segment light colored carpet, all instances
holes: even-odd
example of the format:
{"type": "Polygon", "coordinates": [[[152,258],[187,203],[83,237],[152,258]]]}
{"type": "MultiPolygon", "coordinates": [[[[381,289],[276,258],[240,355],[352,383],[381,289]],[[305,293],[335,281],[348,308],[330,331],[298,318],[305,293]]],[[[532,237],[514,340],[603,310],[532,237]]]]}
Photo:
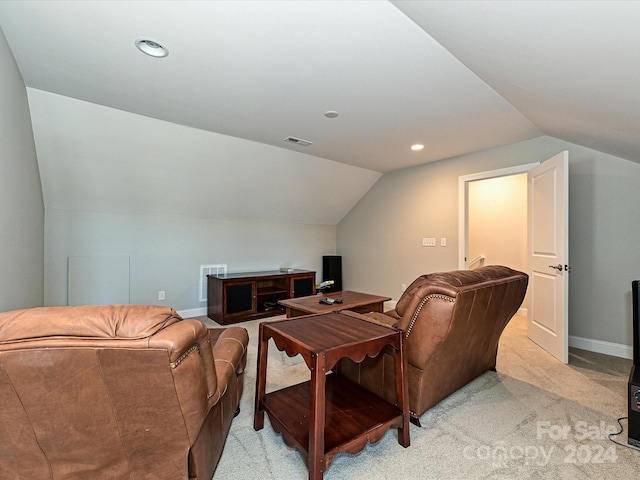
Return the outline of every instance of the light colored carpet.
{"type": "MultiPolygon", "coordinates": [[[[496,372],[487,372],[421,416],[422,429],[411,424],[411,446],[405,449],[398,444],[396,430],[392,428],[377,444],[369,445],[357,455],[339,454],[324,474],[326,480],[355,479],[512,479],[521,477],[567,479],[592,478],[617,480],[636,476],[640,462],[640,452],[613,444],[606,435],[619,430],[617,418],[626,416],[626,384],[631,365],[630,361],[578,350],[571,350],[569,365],[563,365],[526,338],[526,318],[514,317],[501,338],[496,372]]],[[[299,452],[285,444],[280,436],[273,431],[265,414],[265,428],[256,432],[253,428],[253,406],[255,390],[258,321],[239,324],[249,331],[250,343],[241,412],[233,421],[223,454],[214,476],[214,480],[283,480],[308,478],[308,471],[299,452]]],[[[309,379],[309,372],[299,357],[289,358],[270,342],[267,392],[309,379]]],[[[622,420],[626,431],[615,439],[627,445],[626,420],[622,420]]],[[[199,318],[210,325],[219,326],[205,318],[199,318]]]]}

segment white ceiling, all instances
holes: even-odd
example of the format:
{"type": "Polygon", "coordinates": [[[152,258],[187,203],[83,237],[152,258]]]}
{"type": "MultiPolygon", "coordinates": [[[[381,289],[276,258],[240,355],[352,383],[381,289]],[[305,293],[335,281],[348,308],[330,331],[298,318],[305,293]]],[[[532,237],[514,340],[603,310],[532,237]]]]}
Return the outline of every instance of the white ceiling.
{"type": "Polygon", "coordinates": [[[388,1],[107,1],[0,2],[0,22],[27,86],[180,124],[286,148],[353,165],[384,172],[541,135],[537,128],[493,89],[388,1]],[[135,49],[134,40],[143,36],[158,40],[169,48],[169,56],[161,60],[146,56],[135,49]],[[314,142],[305,148],[282,142],[289,135],[314,142]],[[426,145],[424,152],[414,153],[408,149],[416,141],[426,145]],[[339,111],[339,118],[328,119],[322,114],[329,109],[339,111]]]}
{"type": "Polygon", "coordinates": [[[632,0],[608,1],[406,1],[393,2],[458,59],[545,134],[636,162],[640,162],[640,87],[640,27],[640,2],[632,0]]]}
{"type": "MultiPolygon", "coordinates": [[[[55,157],[43,158],[44,152],[54,155],[57,139],[51,136],[52,124],[75,114],[76,105],[69,100],[51,111],[38,90],[184,126],[306,154],[290,157],[292,161],[330,161],[360,168],[343,172],[346,183],[361,174],[367,177],[360,189],[365,191],[380,176],[372,175],[540,136],[548,135],[635,161],[640,159],[639,117],[640,85],[640,2],[553,1],[299,1],[5,1],[0,1],[0,24],[30,93],[30,103],[37,97],[45,103],[32,109],[32,115],[50,115],[33,120],[41,168],[55,168],[55,157]],[[163,43],[171,53],[162,60],[138,52],[133,43],[137,37],[149,37],[163,43]],[[287,135],[313,141],[307,148],[282,141],[287,135]],[[424,143],[421,153],[408,150],[412,143],[424,143]],[[340,112],[336,119],[324,118],[327,109],[340,112]]],[[[348,205],[339,208],[328,222],[338,222],[348,205]]],[[[104,154],[99,162],[110,162],[104,154]]]]}

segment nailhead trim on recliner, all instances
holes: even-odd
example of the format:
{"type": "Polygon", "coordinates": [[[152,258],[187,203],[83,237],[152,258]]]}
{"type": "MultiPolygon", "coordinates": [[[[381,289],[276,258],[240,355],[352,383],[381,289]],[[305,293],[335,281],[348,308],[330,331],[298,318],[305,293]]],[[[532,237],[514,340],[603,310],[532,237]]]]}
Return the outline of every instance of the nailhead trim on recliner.
{"type": "Polygon", "coordinates": [[[171,368],[174,369],[178,366],[185,360],[188,355],[194,351],[198,351],[199,354],[200,350],[198,345],[194,345],[186,351],[174,362],[170,364],[171,368]]]}
{"type": "Polygon", "coordinates": [[[420,313],[422,308],[429,299],[435,298],[451,302],[451,303],[455,303],[455,298],[450,297],[445,295],[437,294],[431,294],[424,297],[415,311],[406,333],[406,338],[408,338],[411,332],[416,320],[420,313]]]}

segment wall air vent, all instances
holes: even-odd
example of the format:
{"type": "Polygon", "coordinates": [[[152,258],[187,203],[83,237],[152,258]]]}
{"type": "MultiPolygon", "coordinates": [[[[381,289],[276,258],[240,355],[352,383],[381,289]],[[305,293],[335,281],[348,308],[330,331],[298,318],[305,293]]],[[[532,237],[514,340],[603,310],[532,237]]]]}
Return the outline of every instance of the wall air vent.
{"type": "Polygon", "coordinates": [[[204,265],[200,265],[200,271],[199,284],[200,282],[199,301],[203,302],[207,301],[207,287],[208,283],[207,279],[207,275],[227,274],[227,264],[206,264],[204,265]]]}
{"type": "Polygon", "coordinates": [[[296,144],[302,146],[308,146],[312,144],[312,142],[294,137],[290,136],[284,139],[284,141],[296,144]]]}

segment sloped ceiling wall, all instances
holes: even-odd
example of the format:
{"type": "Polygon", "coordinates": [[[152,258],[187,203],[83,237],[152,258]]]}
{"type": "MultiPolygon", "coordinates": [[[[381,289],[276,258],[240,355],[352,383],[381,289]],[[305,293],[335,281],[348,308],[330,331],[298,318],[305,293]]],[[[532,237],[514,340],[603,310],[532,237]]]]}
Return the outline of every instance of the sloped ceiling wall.
{"type": "Polygon", "coordinates": [[[182,215],[190,217],[335,225],[380,177],[381,173],[234,137],[192,128],[29,88],[28,93],[46,208],[136,214],[182,215]]]}
{"type": "Polygon", "coordinates": [[[122,210],[125,202],[132,213],[160,210],[185,215],[203,215],[336,224],[378,172],[386,172],[547,135],[637,162],[640,154],[637,129],[639,29],[640,2],[573,2],[381,1],[114,1],[44,1],[0,1],[0,23],[27,88],[68,97],[66,107],[45,111],[33,98],[32,113],[40,128],[36,133],[48,205],[122,210]],[[107,116],[107,110],[88,106],[76,134],[64,129],[73,116],[70,98],[146,116],[140,123],[107,116]],[[190,199],[167,205],[154,190],[145,200],[132,186],[190,189],[190,199]],[[150,58],[135,50],[134,39],[147,35],[167,44],[171,54],[163,59],[150,58]],[[290,134],[314,142],[306,150],[282,140],[290,134]],[[209,197],[211,178],[220,179],[217,196],[209,197]],[[341,112],[338,118],[329,121],[322,113],[329,109],[341,112]],[[416,142],[427,146],[417,154],[408,148],[416,142]],[[221,201],[234,202],[229,210],[216,210],[221,201]],[[344,169],[330,162],[339,162],[365,170],[344,169]],[[201,129],[200,133],[161,122],[201,129]],[[58,142],[71,152],[50,148],[58,142]],[[95,172],[100,172],[102,183],[96,187],[95,172]],[[117,199],[111,207],[102,198],[117,199]],[[53,178],[64,180],[57,184],[47,184],[53,178]]]}
{"type": "Polygon", "coordinates": [[[44,233],[44,209],[27,97],[22,78],[4,37],[0,30],[0,172],[0,289],[0,311],[38,306],[42,304],[44,285],[41,273],[44,261],[43,241],[44,233]]]}
{"type": "Polygon", "coordinates": [[[28,87],[176,123],[275,146],[381,172],[393,170],[539,136],[542,132],[523,115],[391,3],[384,1],[243,1],[54,1],[0,1],[0,23],[28,87]],[[144,35],[165,43],[170,53],[165,59],[152,58],[136,50],[134,41],[144,35]],[[282,141],[290,135],[314,142],[306,149],[282,141]],[[329,109],[339,111],[339,117],[329,120],[322,114],[329,109]],[[408,148],[418,141],[427,147],[417,154],[408,148]]]}

